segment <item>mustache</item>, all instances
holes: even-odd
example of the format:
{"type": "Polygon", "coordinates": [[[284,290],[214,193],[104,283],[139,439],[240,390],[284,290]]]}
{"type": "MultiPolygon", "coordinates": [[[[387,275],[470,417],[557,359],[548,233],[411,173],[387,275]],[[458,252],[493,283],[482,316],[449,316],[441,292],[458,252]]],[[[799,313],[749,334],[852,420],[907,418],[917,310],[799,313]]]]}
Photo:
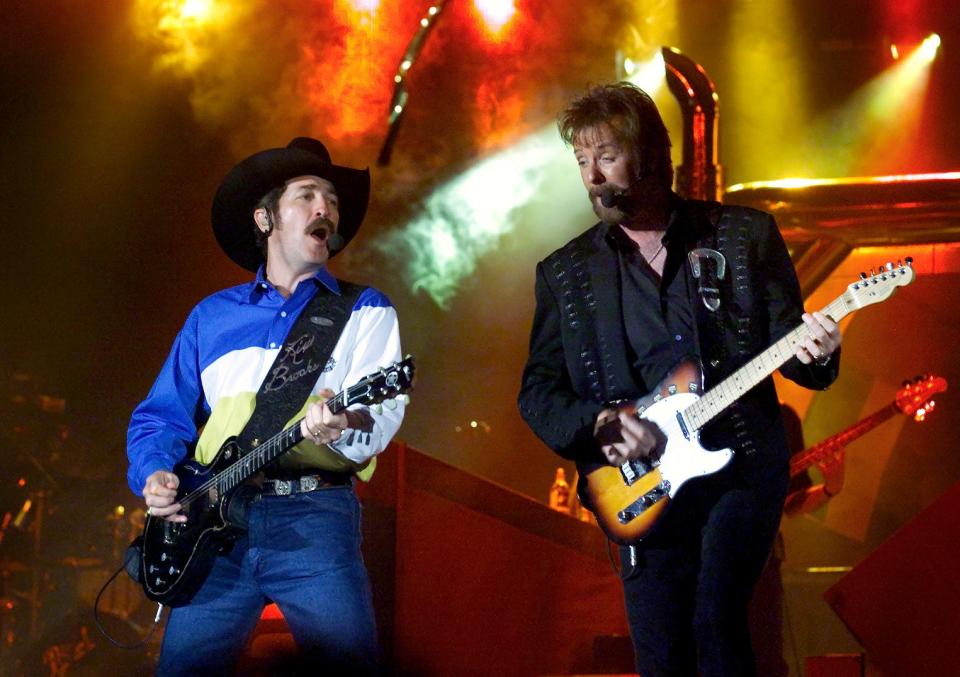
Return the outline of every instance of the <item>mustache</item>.
{"type": "Polygon", "coordinates": [[[326,234],[333,234],[335,231],[335,226],[332,221],[325,217],[318,217],[309,223],[306,229],[307,234],[311,235],[319,231],[323,231],[326,234]]]}
{"type": "Polygon", "coordinates": [[[326,241],[326,245],[331,253],[343,248],[346,244],[344,239],[339,233],[335,232],[335,224],[330,220],[325,217],[318,217],[307,226],[307,234],[310,235],[321,231],[326,241]]]}
{"type": "Polygon", "coordinates": [[[593,187],[588,190],[591,203],[599,197],[601,205],[605,208],[613,208],[625,203],[629,195],[631,187],[619,188],[612,184],[606,183],[599,186],[593,187]]]}

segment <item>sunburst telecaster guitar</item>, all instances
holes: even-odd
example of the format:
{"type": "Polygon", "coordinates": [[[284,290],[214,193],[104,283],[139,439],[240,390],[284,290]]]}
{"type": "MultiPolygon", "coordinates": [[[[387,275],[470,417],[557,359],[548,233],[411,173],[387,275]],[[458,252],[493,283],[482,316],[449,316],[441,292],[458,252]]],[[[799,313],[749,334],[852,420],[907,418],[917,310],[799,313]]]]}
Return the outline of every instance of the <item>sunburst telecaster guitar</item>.
{"type": "MultiPolygon", "coordinates": [[[[666,438],[656,458],[637,459],[615,466],[582,464],[578,467],[584,503],[594,512],[598,523],[612,541],[622,544],[635,543],[649,534],[681,487],[689,480],[713,474],[727,465],[734,455],[731,449],[705,450],[699,440],[701,430],[728,407],[793,357],[807,332],[806,325],[799,325],[703,395],[703,370],[696,361],[686,360],[674,367],[655,389],[629,406],[635,408],[637,416],[655,424],[666,438]]],[[[864,274],[843,293],[820,312],[837,322],[854,310],[886,300],[897,288],[910,284],[915,277],[911,259],[907,257],[906,263],[888,264],[869,276],[864,274]]]]}
{"type": "MultiPolygon", "coordinates": [[[[284,430],[249,451],[241,449],[236,437],[227,438],[211,463],[207,467],[192,460],[177,465],[175,471],[180,480],[177,498],[189,520],[179,523],[148,515],[145,521],[139,579],[148,599],[171,607],[182,606],[189,602],[207,577],[217,555],[231,544],[238,531],[229,518],[229,504],[241,484],[303,440],[301,418],[284,430]]],[[[413,358],[407,358],[375,372],[326,401],[331,412],[336,415],[354,404],[373,405],[395,399],[411,390],[414,373],[413,358]]]]}
{"type": "Polygon", "coordinates": [[[909,416],[914,416],[921,420],[925,414],[932,410],[934,403],[930,398],[934,395],[947,390],[947,381],[942,377],[929,375],[919,378],[899,389],[893,402],[851,426],[794,455],[790,464],[790,476],[794,477],[804,472],[807,468],[823,459],[835,454],[841,449],[895,415],[899,413],[909,416]]]}

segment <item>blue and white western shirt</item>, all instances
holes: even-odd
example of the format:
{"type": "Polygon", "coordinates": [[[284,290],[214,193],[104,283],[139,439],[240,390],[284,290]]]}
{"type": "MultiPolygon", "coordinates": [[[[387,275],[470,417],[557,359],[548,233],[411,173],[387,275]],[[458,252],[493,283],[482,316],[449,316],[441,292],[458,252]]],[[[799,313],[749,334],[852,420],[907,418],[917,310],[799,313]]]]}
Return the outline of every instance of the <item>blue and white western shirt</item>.
{"type": "MultiPolygon", "coordinates": [[[[186,457],[196,441],[195,457],[204,464],[212,461],[225,438],[240,433],[253,411],[254,399],[293,324],[320,285],[339,295],[337,280],[324,268],[312,279],[301,282],[289,298],[285,298],[267,281],[262,266],[254,281],[217,292],[199,303],[190,313],[146,399],[134,411],[128,431],[128,485],[139,496],[148,476],[159,469],[169,470],[186,457]]],[[[325,387],[338,392],[401,358],[397,313],[385,295],[370,287],[360,293],[343,331],[307,400],[290,422],[301,417],[325,387]]],[[[372,474],[374,457],[385,448],[400,426],[405,405],[398,401],[395,409],[384,408],[382,413],[355,404],[350,409],[362,409],[368,424],[363,430],[348,429],[333,446],[336,454],[305,439],[287,454],[302,457],[310,466],[333,471],[357,470],[364,480],[372,474]]]]}

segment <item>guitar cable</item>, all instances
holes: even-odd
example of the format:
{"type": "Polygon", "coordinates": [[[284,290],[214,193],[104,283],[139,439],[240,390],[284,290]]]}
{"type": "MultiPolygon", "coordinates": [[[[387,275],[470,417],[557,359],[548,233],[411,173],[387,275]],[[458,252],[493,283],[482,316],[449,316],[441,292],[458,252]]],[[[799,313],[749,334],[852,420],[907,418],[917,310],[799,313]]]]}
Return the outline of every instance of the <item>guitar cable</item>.
{"type": "Polygon", "coordinates": [[[108,579],[101,588],[95,598],[93,609],[94,620],[97,627],[101,634],[113,645],[123,649],[132,650],[138,649],[144,646],[150,639],[158,627],[164,604],[159,603],[152,625],[143,638],[139,641],[133,644],[125,644],[114,639],[103,626],[99,611],[99,604],[102,596],[106,590],[117,577],[122,572],[126,570],[127,563],[125,561],[108,579]]]}

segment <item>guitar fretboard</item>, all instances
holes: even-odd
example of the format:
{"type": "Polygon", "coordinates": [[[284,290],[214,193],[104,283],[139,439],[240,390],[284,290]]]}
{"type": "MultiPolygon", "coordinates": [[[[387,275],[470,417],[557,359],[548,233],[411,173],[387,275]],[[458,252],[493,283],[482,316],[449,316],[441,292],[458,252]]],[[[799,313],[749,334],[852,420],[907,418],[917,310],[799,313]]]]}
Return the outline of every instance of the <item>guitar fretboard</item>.
{"type": "MultiPolygon", "coordinates": [[[[284,430],[257,446],[229,467],[213,477],[181,500],[181,504],[185,505],[214,489],[221,495],[235,488],[304,439],[301,429],[302,416],[284,430]]],[[[335,415],[346,409],[355,390],[365,390],[363,383],[343,391],[326,401],[331,412],[335,415]]]]}
{"type": "MultiPolygon", "coordinates": [[[[804,337],[809,333],[805,324],[801,324],[736,371],[684,410],[682,414],[690,429],[698,431],[742,396],[783,365],[795,354],[804,337]]],[[[843,294],[824,308],[821,313],[838,322],[857,307],[853,299],[843,294]]]]}

